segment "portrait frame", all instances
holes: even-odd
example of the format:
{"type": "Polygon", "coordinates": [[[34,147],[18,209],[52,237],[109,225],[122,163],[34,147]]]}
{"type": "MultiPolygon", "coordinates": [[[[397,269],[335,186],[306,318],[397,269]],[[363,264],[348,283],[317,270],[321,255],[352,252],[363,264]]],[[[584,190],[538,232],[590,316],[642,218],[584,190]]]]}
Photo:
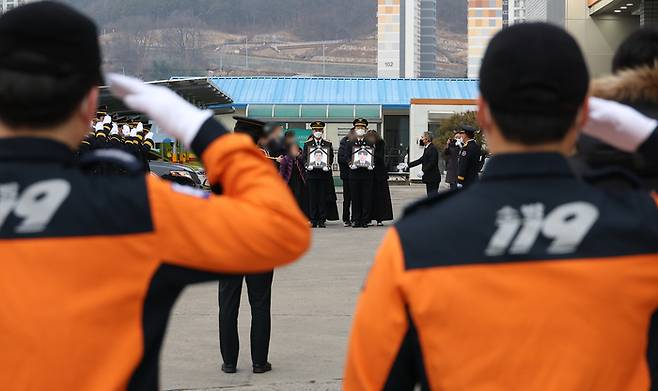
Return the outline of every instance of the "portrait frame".
{"type": "Polygon", "coordinates": [[[357,146],[353,147],[351,165],[357,168],[362,168],[373,169],[375,164],[374,163],[374,147],[365,145],[363,146],[357,146]]]}
{"type": "Polygon", "coordinates": [[[306,158],[306,163],[307,167],[312,167],[315,169],[324,169],[325,167],[329,167],[329,148],[320,146],[315,146],[310,148],[308,156],[306,158]]]}

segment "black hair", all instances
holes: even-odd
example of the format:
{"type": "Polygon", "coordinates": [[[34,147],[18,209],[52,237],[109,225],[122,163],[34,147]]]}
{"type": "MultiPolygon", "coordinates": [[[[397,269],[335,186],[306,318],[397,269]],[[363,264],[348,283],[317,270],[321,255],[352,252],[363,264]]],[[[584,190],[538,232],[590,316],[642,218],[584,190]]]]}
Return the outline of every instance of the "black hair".
{"type": "Polygon", "coordinates": [[[535,114],[511,113],[496,111],[492,108],[491,113],[503,136],[506,140],[520,143],[524,145],[538,145],[553,142],[558,142],[564,139],[568,132],[575,123],[578,111],[571,114],[551,115],[539,115],[535,114]]]}
{"type": "Polygon", "coordinates": [[[635,68],[643,66],[654,66],[658,60],[658,30],[654,27],[643,27],[633,32],[620,46],[613,57],[612,71],[617,72],[624,69],[635,68]]]}
{"type": "Polygon", "coordinates": [[[75,74],[59,75],[44,73],[30,73],[13,69],[0,69],[0,122],[12,128],[27,128],[40,129],[60,125],[70,118],[74,111],[81,103],[90,90],[97,83],[87,81],[75,74]]]}
{"type": "Polygon", "coordinates": [[[284,135],[285,138],[296,137],[296,135],[294,131],[293,130],[289,130],[285,132],[284,135]]]}

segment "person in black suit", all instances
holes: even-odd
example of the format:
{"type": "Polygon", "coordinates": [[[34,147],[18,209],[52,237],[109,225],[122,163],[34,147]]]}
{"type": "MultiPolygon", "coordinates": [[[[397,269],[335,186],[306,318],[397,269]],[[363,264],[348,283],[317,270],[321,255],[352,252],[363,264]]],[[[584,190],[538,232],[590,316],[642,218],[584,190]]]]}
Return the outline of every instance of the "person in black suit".
{"type": "Polygon", "coordinates": [[[437,193],[441,182],[441,174],[439,168],[439,155],[438,151],[433,143],[433,137],[429,132],[425,132],[420,142],[425,147],[424,152],[422,157],[417,160],[410,163],[409,166],[411,168],[417,166],[422,165],[422,182],[426,184],[427,194],[430,195],[437,193]]]}
{"type": "MultiPolygon", "coordinates": [[[[227,275],[222,277],[219,282],[218,298],[219,304],[219,329],[220,351],[223,361],[221,369],[224,373],[232,374],[236,373],[239,350],[238,317],[242,288],[245,281],[246,283],[252,318],[250,335],[253,372],[259,374],[270,371],[272,367],[268,360],[271,326],[271,293],[274,271],[247,275],[227,275]]],[[[247,134],[256,142],[263,142],[267,136],[264,122],[242,117],[233,117],[236,119],[235,132],[247,134]]]]}

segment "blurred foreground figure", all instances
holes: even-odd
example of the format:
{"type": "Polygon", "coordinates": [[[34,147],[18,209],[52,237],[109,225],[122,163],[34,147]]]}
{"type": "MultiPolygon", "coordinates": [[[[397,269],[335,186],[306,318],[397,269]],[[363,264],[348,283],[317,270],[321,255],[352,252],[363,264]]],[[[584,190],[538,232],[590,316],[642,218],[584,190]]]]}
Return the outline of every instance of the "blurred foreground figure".
{"type": "Polygon", "coordinates": [[[171,91],[122,76],[108,76],[112,89],[130,109],[143,112],[164,130],[192,148],[205,164],[211,181],[222,185],[225,196],[215,196],[172,184],[142,173],[120,176],[87,175],[76,166],[74,151],[89,132],[89,125],[96,112],[101,61],[96,28],[89,19],[66,6],[51,2],[38,2],[13,9],[0,17],[0,261],[0,388],[8,390],[154,390],[158,388],[158,357],[169,313],[180,292],[189,283],[218,279],[216,273],[242,273],[267,271],[296,259],[307,249],[310,234],[304,217],[273,167],[247,136],[230,134],[205,111],[198,110],[171,91]]]}
{"type": "MultiPolygon", "coordinates": [[[[651,27],[644,27],[631,34],[622,44],[615,54],[611,75],[594,80],[591,89],[591,95],[630,105],[647,116],[658,119],[658,29],[651,27]]],[[[592,183],[598,186],[613,189],[621,187],[633,187],[638,185],[647,189],[658,190],[658,166],[636,153],[625,152],[601,142],[587,135],[582,135],[577,143],[578,153],[574,160],[576,170],[592,183]]]]}
{"type": "Polygon", "coordinates": [[[585,132],[624,150],[658,158],[658,122],[618,103],[588,98],[588,71],[576,42],[560,28],[543,24],[522,24],[505,29],[493,38],[483,60],[480,77],[479,122],[485,130],[488,143],[494,155],[480,181],[459,192],[442,194],[413,206],[385,239],[359,301],[353,327],[344,384],[345,390],[413,390],[417,383],[423,389],[450,390],[648,390],[650,381],[645,356],[649,318],[658,306],[658,210],[656,201],[645,190],[608,194],[576,179],[564,157],[572,151],[580,130],[589,119],[585,132]],[[464,230],[456,229],[469,221],[468,241],[464,242],[464,230]]]}

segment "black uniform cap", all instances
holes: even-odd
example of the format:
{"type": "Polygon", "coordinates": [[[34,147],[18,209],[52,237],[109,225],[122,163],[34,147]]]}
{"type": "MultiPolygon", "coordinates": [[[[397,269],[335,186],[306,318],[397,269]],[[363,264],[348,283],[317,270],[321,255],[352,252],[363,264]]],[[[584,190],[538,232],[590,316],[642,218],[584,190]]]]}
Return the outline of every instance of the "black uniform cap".
{"type": "Polygon", "coordinates": [[[360,126],[364,127],[368,127],[369,123],[366,118],[358,118],[353,121],[353,126],[356,127],[360,126]]]}
{"type": "Polygon", "coordinates": [[[477,131],[477,129],[471,126],[466,124],[462,124],[461,126],[460,124],[460,131],[458,132],[463,132],[468,133],[474,136],[477,131]]]}
{"type": "Polygon", "coordinates": [[[16,70],[25,73],[33,73],[39,75],[50,74],[56,77],[64,77],[75,76],[85,82],[99,85],[103,84],[101,69],[101,55],[98,39],[97,28],[92,20],[68,6],[50,1],[41,1],[20,6],[0,16],[0,69],[16,70]]]}
{"type": "Polygon", "coordinates": [[[583,105],[589,86],[589,73],[582,53],[576,41],[565,31],[559,27],[544,23],[524,23],[505,28],[493,37],[485,53],[480,70],[480,90],[483,97],[494,111],[509,113],[520,113],[534,115],[573,115],[583,105]]]}
{"type": "Polygon", "coordinates": [[[265,135],[265,130],[264,130],[266,123],[261,121],[245,117],[235,116],[233,118],[237,121],[234,128],[235,132],[247,134],[251,136],[253,141],[256,143],[259,139],[265,135]]]}
{"type": "Polygon", "coordinates": [[[316,122],[312,122],[310,127],[312,128],[310,129],[323,129],[327,126],[326,125],[324,122],[320,121],[314,121],[316,122]]]}

